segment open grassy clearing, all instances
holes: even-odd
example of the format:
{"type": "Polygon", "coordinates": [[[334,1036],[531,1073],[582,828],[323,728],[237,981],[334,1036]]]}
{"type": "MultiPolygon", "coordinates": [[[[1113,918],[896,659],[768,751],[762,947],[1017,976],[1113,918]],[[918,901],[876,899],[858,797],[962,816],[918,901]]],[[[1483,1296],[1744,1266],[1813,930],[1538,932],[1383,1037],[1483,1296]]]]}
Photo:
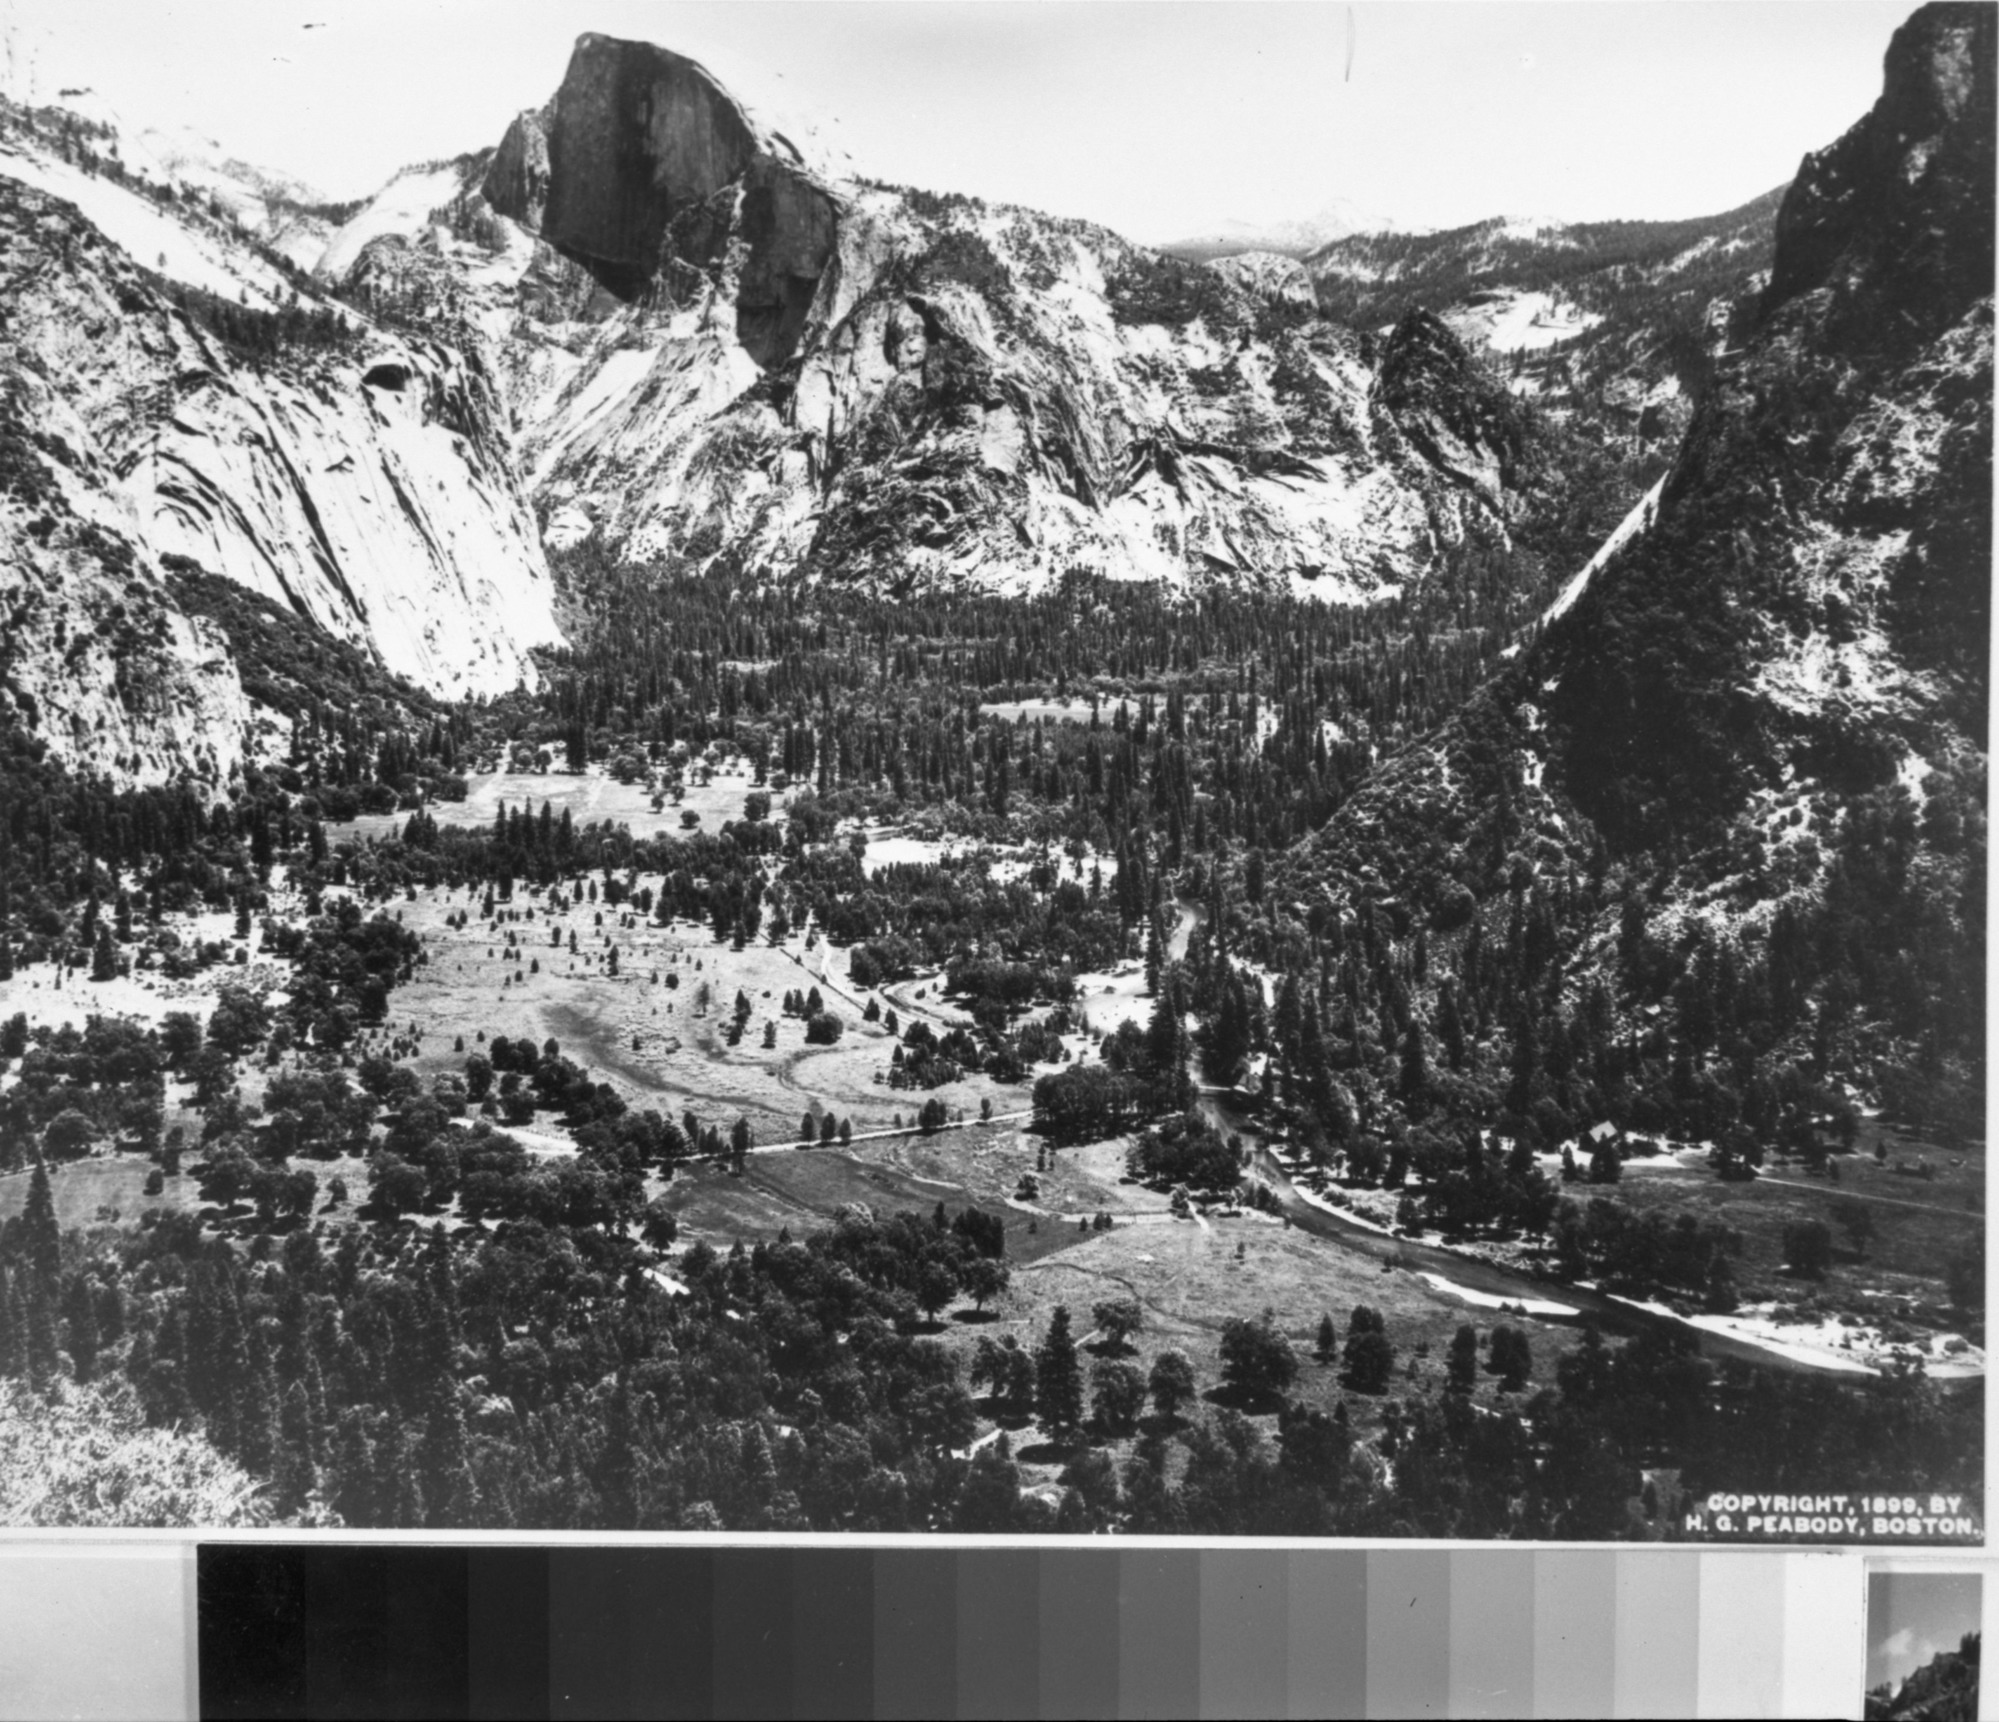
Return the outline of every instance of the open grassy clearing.
{"type": "MultiPolygon", "coordinates": [[[[1012,723],[1024,718],[1029,721],[1088,723],[1091,715],[1091,699],[1084,695],[1073,695],[1066,698],[1037,697],[981,703],[980,711],[1012,723]]],[[[1098,707],[1100,723],[1110,726],[1121,708],[1129,717],[1135,709],[1134,703],[1126,697],[1100,699],[1098,707]]]]}
{"type": "MultiPolygon", "coordinates": [[[[159,1194],[146,1194],[146,1178],[158,1168],[154,1161],[137,1153],[113,1153],[49,1165],[50,1183],[59,1225],[65,1229],[103,1224],[135,1225],[149,1211],[200,1212],[212,1219],[223,1216],[219,1205],[203,1202],[198,1181],[187,1172],[165,1177],[159,1194]]],[[[361,1158],[343,1156],[330,1159],[298,1159],[292,1165],[313,1171],[320,1183],[312,1220],[338,1226],[352,1222],[355,1206],[367,1197],[367,1165],[361,1158]],[[328,1190],[333,1178],[344,1178],[349,1191],[349,1202],[337,1208],[329,1205],[328,1190]]],[[[25,1204],[31,1171],[0,1175],[0,1222],[18,1216],[25,1204]]],[[[251,1212],[245,1205],[236,1211],[239,1218],[251,1212]]],[[[199,1156],[191,1151],[186,1158],[191,1162],[199,1156]]]]}
{"type": "Polygon", "coordinates": [[[850,831],[863,842],[862,869],[870,878],[893,866],[927,866],[977,863],[989,879],[1003,883],[1024,877],[1044,859],[1055,868],[1058,881],[1088,884],[1095,870],[1107,887],[1117,877],[1117,858],[1086,845],[994,844],[958,834],[939,834],[933,821],[904,826],[869,826],[850,831]]]}
{"type": "MultiPolygon", "coordinates": [[[[1398,1354],[1393,1397],[1443,1390],[1448,1342],[1469,1321],[1485,1339],[1495,1319],[1433,1289],[1413,1274],[1391,1270],[1265,1216],[1246,1213],[1233,1218],[1120,1225],[1016,1266],[1012,1285],[985,1325],[946,1316],[942,1338],[968,1348],[980,1334],[1013,1334],[1024,1347],[1038,1344],[1056,1304],[1066,1305],[1084,1350],[1085,1372],[1110,1353],[1092,1340],[1092,1306],[1108,1298],[1133,1297],[1145,1311],[1145,1324],[1119,1358],[1147,1372],[1161,1351],[1177,1348],[1190,1358],[1203,1402],[1216,1403],[1221,1377],[1218,1350],[1223,1320],[1271,1309],[1300,1359],[1290,1397],[1327,1410],[1344,1398],[1357,1433],[1375,1432],[1385,1400],[1343,1390],[1338,1363],[1321,1363],[1313,1355],[1320,1315],[1331,1312],[1342,1339],[1353,1307],[1364,1303],[1382,1312],[1398,1354]]],[[[1534,1386],[1552,1382],[1555,1361],[1575,1337],[1543,1322],[1508,1314],[1497,1318],[1528,1332],[1535,1356],[1534,1386]]],[[[1052,1481],[1062,1465],[1060,1455],[1038,1452],[1032,1430],[1014,1432],[1016,1451],[1037,1481],[1052,1481]]],[[[1474,1396],[1482,1403],[1518,1405],[1527,1395],[1504,1396],[1483,1369],[1474,1396]]],[[[1267,1439],[1276,1439],[1275,1407],[1248,1411],[1267,1439]]],[[[1128,1439],[1110,1446],[1120,1457],[1134,1444],[1128,1439]]]]}
{"type": "MultiPolygon", "coordinates": [[[[885,1129],[913,1117],[930,1096],[973,1118],[989,1099],[995,1112],[1020,1111],[1029,1104],[1029,1085],[1004,1085],[976,1072],[930,1091],[892,1089],[885,1080],[895,1042],[883,1027],[861,1020],[867,994],[848,984],[844,954],[795,934],[778,947],[761,940],[736,951],[699,923],[654,924],[645,917],[583,903],[555,916],[521,898],[511,907],[532,917],[491,927],[478,921],[478,894],[435,889],[391,909],[423,937],[429,961],[394,995],[390,1016],[398,1027],[414,1023],[424,1038],[412,1066],[424,1077],[460,1069],[483,1035],[556,1042],[631,1104],[723,1123],[747,1116],[759,1144],[796,1140],[806,1110],[850,1120],[855,1130],[885,1129]],[[847,1030],[832,1046],[806,1044],[803,1020],[782,1013],[784,993],[816,988],[847,1030]],[[752,1004],[746,1031],[733,1047],[726,1038],[738,991],[752,1004]],[[462,930],[446,923],[461,910],[473,917],[462,930]],[[776,1046],[763,1046],[766,1024],[776,1024],[776,1046]],[[616,945],[620,972],[611,974],[607,953],[616,945]],[[507,933],[521,941],[509,958],[507,933]]],[[[913,1003],[935,1020],[964,1020],[935,999],[913,1003]]],[[[544,1118],[533,1129],[560,1134],[560,1124],[544,1118]]]]}
{"type": "Polygon", "coordinates": [[[207,1020],[224,987],[245,986],[265,994],[286,984],[287,966],[256,955],[254,933],[248,942],[235,939],[232,912],[165,916],[162,925],[175,934],[185,952],[213,943],[227,947],[233,959],[213,964],[191,975],[171,980],[157,967],[102,981],[89,980],[87,967],[63,976],[57,963],[17,961],[13,975],[0,981],[0,1020],[19,1012],[26,1016],[30,1027],[81,1027],[93,1016],[127,1019],[155,1027],[171,1012],[187,1012],[207,1020]],[[245,962],[233,961],[235,953],[248,953],[245,962]]]}
{"type": "Polygon", "coordinates": [[[1769,1162],[1754,1182],[1721,1181],[1699,1164],[1677,1164],[1668,1157],[1628,1163],[1614,1194],[1634,1210],[1687,1211],[1735,1229],[1743,1241],[1733,1261],[1743,1307],[1726,1321],[1727,1328],[1808,1354],[1822,1351],[1872,1367],[1919,1356],[1928,1372],[1945,1378],[1983,1372],[1983,1326],[1950,1309],[1943,1266],[1984,1227],[1984,1145],[1950,1151],[1865,1119],[1854,1153],[1834,1158],[1840,1177],[1812,1173],[1798,1159],[1769,1162]],[[1833,1232],[1836,1262],[1821,1280],[1806,1279],[1785,1267],[1784,1228],[1810,1219],[1825,1222],[1833,1232]],[[1856,1239],[1841,1218],[1860,1213],[1872,1234],[1856,1239]],[[1893,1170],[1927,1164],[1929,1178],[1893,1170]],[[1886,1148],[1885,1163],[1874,1158],[1876,1143],[1886,1148]]]}
{"type": "MultiPolygon", "coordinates": [[[[1742,1246],[1734,1261],[1738,1286],[1746,1297],[1794,1297],[1811,1293],[1830,1303],[1844,1296],[1882,1291],[1933,1301],[1942,1299],[1941,1269],[1944,1259],[1983,1226],[1984,1153],[1980,1147],[1955,1155],[1911,1144],[1891,1150],[1888,1166],[1877,1165],[1868,1151],[1838,1157],[1839,1181],[1809,1172],[1801,1161],[1770,1162],[1756,1181],[1722,1181],[1709,1170],[1633,1161],[1609,1194],[1640,1212],[1656,1209],[1688,1211],[1721,1222],[1741,1234],[1742,1246]],[[1784,1268],[1783,1228],[1815,1218],[1832,1226],[1838,1263],[1817,1288],[1796,1278],[1784,1268]],[[1858,1254],[1839,1220],[1841,1211],[1862,1209],[1874,1233],[1858,1254]],[[1919,1151],[1937,1171],[1932,1179],[1897,1174],[1889,1169],[1898,1158],[1914,1161],[1919,1151]]],[[[1587,1199],[1591,1186],[1571,1186],[1567,1193],[1587,1199]]]]}
{"type": "MultiPolygon", "coordinates": [[[[581,774],[557,769],[546,773],[506,770],[470,777],[464,801],[434,801],[425,810],[443,827],[467,827],[492,823],[503,803],[508,809],[525,805],[537,813],[546,801],[557,819],[566,811],[578,828],[601,822],[627,825],[637,838],[679,833],[685,827],[684,812],[696,813],[701,829],[714,832],[725,822],[743,818],[746,798],[756,786],[747,762],[728,759],[710,774],[690,764],[679,796],[667,795],[660,810],[652,809],[652,794],[642,781],[623,785],[600,766],[581,774]]],[[[328,838],[336,844],[345,838],[380,838],[400,833],[410,815],[401,813],[367,814],[342,823],[327,822],[328,838]]],[[[784,807],[795,791],[775,791],[764,785],[762,791],[770,796],[772,821],[782,821],[784,807]]]]}
{"type": "MultiPolygon", "coordinates": [[[[133,1223],[147,1210],[197,1211],[203,1206],[195,1179],[185,1174],[165,1180],[161,1194],[147,1195],[144,1188],[148,1174],[157,1169],[153,1162],[140,1155],[110,1155],[50,1165],[50,1185],[59,1225],[65,1229],[109,1223],[133,1223]]],[[[0,1220],[15,1218],[22,1212],[32,1174],[26,1170],[0,1176],[0,1220]]]]}
{"type": "Polygon", "coordinates": [[[1007,1228],[1009,1261],[1016,1264],[1068,1246],[1081,1235],[1074,1217],[1110,1211],[1117,1218],[1154,1221],[1164,1217],[1165,1201],[1133,1186],[1120,1186],[1109,1167],[1070,1165],[1066,1152],[1042,1179],[1042,1197],[1031,1205],[1009,1200],[1021,1175],[1035,1166],[1034,1139],[1017,1126],[971,1126],[938,1134],[752,1156],[740,1176],[714,1166],[693,1166],[677,1174],[666,1193],[682,1225],[684,1241],[700,1238],[721,1247],[773,1239],[783,1227],[798,1232],[823,1226],[844,1203],[863,1202],[880,1214],[975,1206],[999,1215],[1007,1228]]]}

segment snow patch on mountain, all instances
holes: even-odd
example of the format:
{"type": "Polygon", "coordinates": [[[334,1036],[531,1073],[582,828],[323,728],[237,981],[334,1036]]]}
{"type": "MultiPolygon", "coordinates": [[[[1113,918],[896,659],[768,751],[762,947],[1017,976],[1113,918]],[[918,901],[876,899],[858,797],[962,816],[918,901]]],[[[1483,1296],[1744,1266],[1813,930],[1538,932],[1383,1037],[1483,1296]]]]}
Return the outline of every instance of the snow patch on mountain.
{"type": "Polygon", "coordinates": [[[438,166],[406,170],[395,177],[337,230],[314,265],[314,273],[324,280],[340,280],[350,271],[368,244],[387,235],[408,240],[432,226],[432,213],[455,200],[463,189],[463,172],[455,163],[438,166]]]}
{"type": "Polygon", "coordinates": [[[258,309],[271,309],[281,302],[287,287],[279,273],[253,254],[173,218],[139,193],[25,146],[17,139],[0,136],[0,175],[75,205],[103,234],[140,263],[173,281],[236,301],[239,296],[258,309]]]}
{"type": "Polygon", "coordinates": [[[1467,343],[1501,352],[1541,350],[1576,339],[1603,321],[1602,315],[1560,299],[1551,293],[1504,288],[1482,291],[1442,314],[1445,322],[1467,343]]]}
{"type": "Polygon", "coordinates": [[[1565,233],[1569,224],[1560,218],[1549,216],[1508,216],[1499,218],[1493,225],[1494,229],[1492,237],[1516,241],[1532,241],[1560,245],[1573,243],[1565,233]]]}
{"type": "Polygon", "coordinates": [[[195,194],[244,233],[255,237],[300,267],[309,267],[322,251],[332,230],[323,194],[291,175],[249,163],[230,154],[218,141],[183,123],[144,123],[120,111],[91,89],[64,89],[48,112],[75,116],[92,147],[105,149],[129,172],[155,187],[169,188],[182,195],[195,194]]]}

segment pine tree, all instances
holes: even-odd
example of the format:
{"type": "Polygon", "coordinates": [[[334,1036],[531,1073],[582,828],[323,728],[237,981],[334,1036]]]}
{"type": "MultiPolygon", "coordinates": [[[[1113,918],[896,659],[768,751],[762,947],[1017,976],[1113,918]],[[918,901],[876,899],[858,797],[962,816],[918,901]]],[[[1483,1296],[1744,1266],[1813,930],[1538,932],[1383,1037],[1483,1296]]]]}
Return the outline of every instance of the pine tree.
{"type": "Polygon", "coordinates": [[[1072,1432],[1081,1424],[1083,1413],[1083,1381],[1068,1308],[1062,1304],[1054,1309],[1049,1328],[1035,1359],[1036,1412],[1043,1427],[1059,1438],[1072,1432]]]}
{"type": "Polygon", "coordinates": [[[631,1393],[628,1383],[621,1376],[606,1407],[604,1440],[596,1473],[605,1524],[614,1529],[641,1528],[641,1508],[639,1500],[639,1455],[634,1433],[631,1393]]]}
{"type": "Polygon", "coordinates": [[[14,1377],[23,1373],[25,1366],[25,1343],[24,1320],[18,1285],[13,1275],[0,1268],[0,1377],[14,1377]]]}
{"type": "Polygon", "coordinates": [[[239,1415],[243,1411],[250,1386],[250,1354],[241,1311],[229,1270],[223,1266],[211,1273],[209,1306],[199,1332],[191,1320],[188,1338],[191,1366],[200,1350],[207,1353],[199,1371],[200,1390],[195,1402],[205,1419],[211,1438],[224,1453],[240,1456],[239,1415]]]}
{"type": "Polygon", "coordinates": [[[24,1316],[21,1324],[26,1337],[26,1363],[29,1380],[37,1387],[45,1387],[56,1375],[60,1367],[54,1303],[50,1280],[39,1274],[32,1273],[27,1276],[23,1296],[24,1316]]]}
{"type": "Polygon", "coordinates": [[[1503,1325],[1493,1331],[1490,1346],[1490,1368],[1500,1379],[1500,1391],[1511,1393],[1521,1391],[1530,1383],[1532,1371],[1531,1343],[1525,1331],[1503,1325]]]}
{"type": "Polygon", "coordinates": [[[1540,1044],[1534,1008],[1530,1004],[1521,1011],[1515,1042],[1512,1081],[1508,1091],[1506,1105],[1515,1113],[1524,1116],[1530,1112],[1540,1071],[1540,1044]]]}
{"type": "Polygon", "coordinates": [[[281,1508],[288,1511],[295,1510],[317,1489],[319,1482],[312,1435],[310,1410],[305,1389],[301,1382],[294,1381],[285,1392],[280,1413],[280,1430],[274,1468],[274,1483],[281,1508]]]}
{"type": "Polygon", "coordinates": [[[1412,1018],[1404,1038],[1400,1086],[1401,1098],[1414,1114],[1427,1107],[1430,1088],[1428,1056],[1421,1025],[1412,1018]]]}
{"type": "Polygon", "coordinates": [[[1469,1324],[1459,1326],[1452,1340],[1447,1361],[1447,1383],[1450,1391],[1469,1394],[1475,1389],[1478,1369],[1478,1342],[1475,1328],[1469,1324]]]}
{"type": "Polygon", "coordinates": [[[1394,1356],[1392,1344],[1387,1340],[1384,1320],[1380,1313],[1368,1306],[1357,1306],[1352,1313],[1343,1351],[1344,1381],[1355,1391],[1378,1394],[1385,1391],[1392,1375],[1394,1356]]]}
{"type": "Polygon", "coordinates": [[[45,1281],[53,1283],[60,1272],[61,1241],[46,1164],[37,1150],[22,1216],[23,1251],[31,1268],[45,1281]]]}
{"type": "Polygon", "coordinates": [[[236,1450],[245,1467],[260,1477],[274,1474],[282,1442],[282,1404],[272,1359],[259,1324],[251,1324],[248,1334],[249,1367],[238,1403],[236,1450]]]}
{"type": "Polygon", "coordinates": [[[377,1485],[377,1453],[359,1409],[349,1409],[342,1418],[333,1466],[332,1504],[347,1525],[361,1527],[383,1524],[377,1485]]]}
{"type": "Polygon", "coordinates": [[[1717,1314],[1730,1313],[1738,1307],[1739,1299],[1731,1264],[1718,1243],[1711,1254],[1703,1299],[1704,1311],[1717,1314]]]}
{"type": "Polygon", "coordinates": [[[93,1284],[88,1274],[76,1273],[67,1282],[64,1297],[64,1319],[66,1346],[79,1380],[87,1381],[92,1378],[100,1343],[93,1284]]]}
{"type": "Polygon", "coordinates": [[[426,1288],[434,1301],[439,1323],[439,1333],[429,1360],[433,1368],[442,1373],[450,1373],[454,1369],[456,1350],[462,1336],[459,1303],[451,1238],[440,1221],[430,1226],[425,1249],[424,1277],[426,1288]]]}
{"type": "Polygon", "coordinates": [[[309,1345],[301,1384],[305,1396],[307,1417],[306,1428],[310,1458],[316,1470],[323,1471],[331,1459],[328,1437],[328,1412],[323,1375],[316,1350],[309,1345]]]}
{"type": "Polygon", "coordinates": [[[423,1499],[428,1505],[428,1523],[434,1526],[468,1528],[476,1523],[478,1494],[470,1462],[459,1384],[447,1376],[439,1381],[427,1415],[423,1445],[423,1499]]]}
{"type": "Polygon", "coordinates": [[[1446,1061],[1453,1071],[1460,1071],[1464,1068],[1467,1050],[1465,1030],[1459,1007],[1456,986],[1448,980],[1442,986],[1439,993],[1437,1023],[1438,1034],[1445,1050],[1446,1061]]]}
{"type": "Polygon", "coordinates": [[[390,1477],[378,1482],[379,1496],[387,1502],[387,1526],[397,1529],[420,1529],[428,1522],[421,1475],[422,1445],[413,1425],[404,1425],[397,1433],[393,1443],[384,1442],[377,1453],[389,1453],[390,1477]]]}

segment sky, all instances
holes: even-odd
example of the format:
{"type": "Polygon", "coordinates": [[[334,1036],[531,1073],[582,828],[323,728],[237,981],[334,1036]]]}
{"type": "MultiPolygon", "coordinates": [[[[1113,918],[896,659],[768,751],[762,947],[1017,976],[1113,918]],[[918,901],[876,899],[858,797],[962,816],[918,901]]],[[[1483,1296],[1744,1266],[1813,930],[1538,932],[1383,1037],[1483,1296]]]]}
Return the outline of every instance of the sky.
{"type": "Polygon", "coordinates": [[[1929,1663],[1942,1650],[1956,1651],[1964,1634],[1981,1628],[1981,1575],[1974,1573],[1893,1572],[1871,1574],[1869,1594],[1867,1690],[1886,1684],[1897,1686],[1912,1671],[1929,1663]]]}
{"type": "Polygon", "coordinates": [[[1873,104],[1888,38],[1913,5],[1862,0],[1648,0],[1338,4],[1139,0],[1037,4],[927,0],[0,0],[0,82],[15,96],[87,85],[131,122],[190,124],[244,159],[289,172],[338,199],[370,194],[400,166],[495,144],[513,113],[546,101],[582,31],[651,39],[729,73],[746,66],[793,111],[815,114],[869,176],[1085,217],[1152,244],[1200,234],[1223,222],[1302,219],[1340,201],[1409,226],[1453,226],[1497,214],[1586,219],[1683,217],[1727,210],[1789,179],[1803,154],[1831,142],[1873,104]]]}

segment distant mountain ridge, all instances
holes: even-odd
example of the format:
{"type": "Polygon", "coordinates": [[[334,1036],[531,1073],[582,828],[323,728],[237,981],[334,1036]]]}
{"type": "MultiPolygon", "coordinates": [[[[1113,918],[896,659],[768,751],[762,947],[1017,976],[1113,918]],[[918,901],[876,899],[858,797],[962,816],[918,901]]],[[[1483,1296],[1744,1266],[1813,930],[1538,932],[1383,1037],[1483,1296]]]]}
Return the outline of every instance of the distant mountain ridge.
{"type": "Polygon", "coordinates": [[[1209,231],[1158,245],[1157,250],[1191,261],[1212,262],[1252,252],[1267,252],[1299,259],[1351,235],[1426,231],[1407,227],[1382,214],[1366,211],[1346,199],[1338,199],[1310,217],[1269,222],[1224,221],[1209,231]]]}
{"type": "Polygon", "coordinates": [[[1417,302],[1451,302],[1499,282],[1521,289],[1548,289],[1597,310],[1615,298],[1635,275],[1684,275],[1705,257],[1738,255],[1765,246],[1786,187],[1780,186],[1726,212],[1681,220],[1568,223],[1548,218],[1494,217],[1453,229],[1418,232],[1363,232],[1337,238],[1301,259],[1319,287],[1328,312],[1362,325],[1388,322],[1417,302]]]}
{"type": "Polygon", "coordinates": [[[1418,304],[1435,311],[1475,350],[1484,350],[1508,369],[1512,387],[1557,412],[1577,412],[1608,436],[1670,443],[1684,431],[1691,401],[1768,275],[1782,186],[1730,211],[1679,221],[1564,223],[1496,218],[1449,231],[1417,235],[1356,235],[1321,248],[1303,259],[1325,315],[1358,326],[1386,326],[1418,304]]]}

